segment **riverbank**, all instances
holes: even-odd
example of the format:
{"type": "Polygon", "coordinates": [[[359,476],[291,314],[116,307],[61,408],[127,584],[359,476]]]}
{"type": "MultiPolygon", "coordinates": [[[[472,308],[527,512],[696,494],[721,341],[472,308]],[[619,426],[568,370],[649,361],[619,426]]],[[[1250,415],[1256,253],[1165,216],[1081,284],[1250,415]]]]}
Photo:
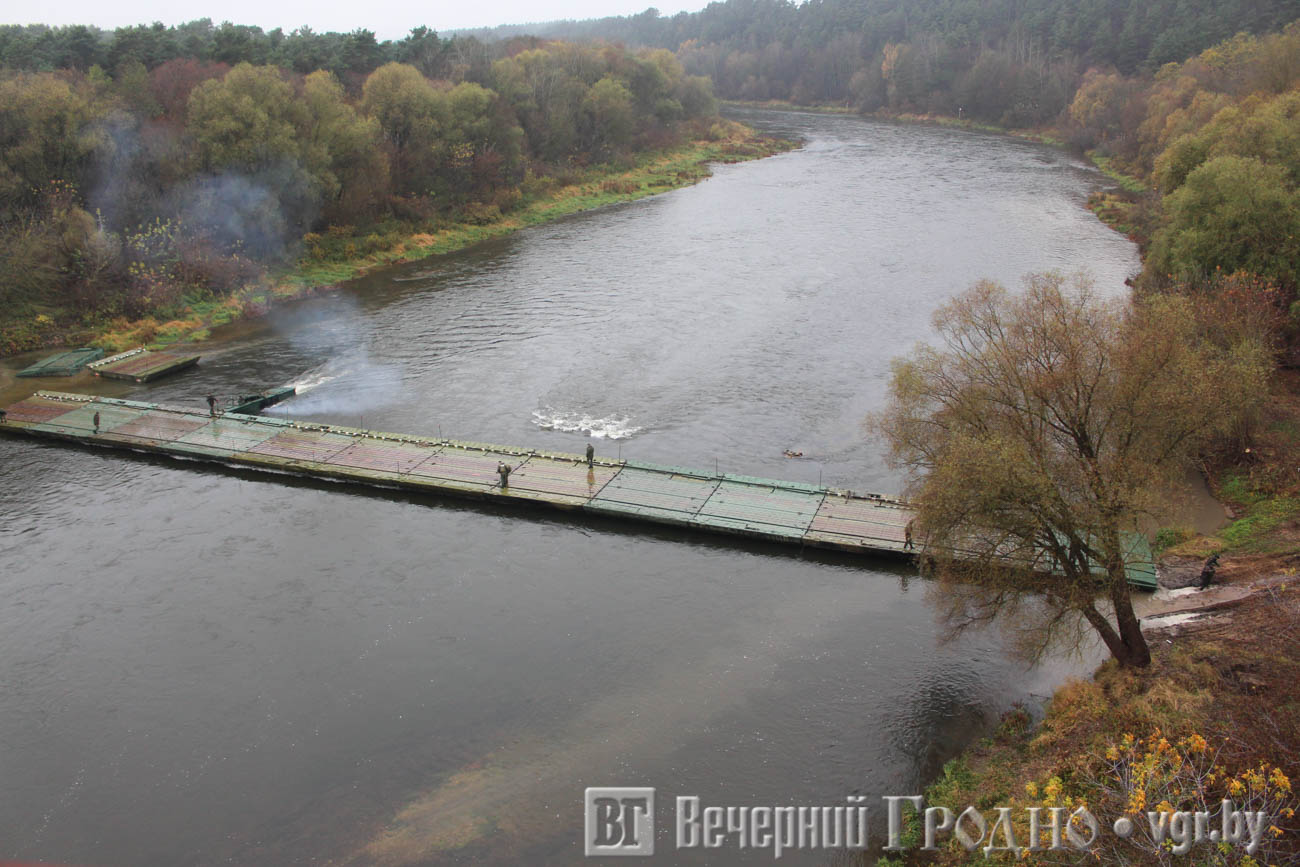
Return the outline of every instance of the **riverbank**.
{"type": "MultiPolygon", "coordinates": [[[[1293,696],[1300,669],[1300,479],[1300,373],[1279,370],[1271,406],[1251,436],[1251,448],[1242,453],[1212,455],[1205,468],[1211,490],[1230,516],[1227,525],[1206,536],[1180,526],[1162,528],[1156,539],[1165,571],[1198,574],[1207,556],[1220,555],[1219,588],[1162,590],[1149,600],[1142,624],[1154,654],[1151,667],[1134,673],[1106,662],[1089,680],[1073,680],[1057,690],[1039,715],[1019,706],[1006,714],[995,732],[960,753],[924,792],[926,804],[947,806],[956,814],[973,805],[992,829],[998,817],[996,807],[1012,807],[1022,817],[1027,809],[1088,806],[1102,821],[1103,834],[1123,814],[1144,827],[1146,810],[1203,809],[1216,812],[1223,797],[1269,812],[1273,824],[1257,863],[1279,863],[1300,857],[1300,825],[1291,811],[1300,807],[1291,790],[1291,777],[1300,772],[1300,708],[1293,696]]],[[[1122,173],[1102,153],[1081,154],[1115,183],[1113,188],[1092,194],[1088,207],[1106,225],[1144,247],[1158,197],[1142,180],[1122,173]]],[[[904,841],[912,850],[897,858],[864,857],[862,863],[951,864],[988,863],[984,851],[969,851],[948,836],[937,852],[921,853],[921,824],[911,821],[904,841]]],[[[1112,836],[1097,849],[1103,863],[1168,863],[1168,855],[1148,840],[1121,841],[1112,836]]],[[[880,118],[1005,134],[1065,147],[1053,132],[1007,130],[954,118],[891,114],[880,118]]],[[[1214,850],[1205,845],[1213,863],[1253,864],[1241,850],[1214,850]]],[[[1014,821],[1021,844],[1028,842],[1027,822],[1014,821]]]]}
{"type": "MultiPolygon", "coordinates": [[[[748,101],[738,100],[725,100],[722,105],[747,108],[768,109],[805,112],[819,114],[856,115],[873,119],[923,124],[994,133],[1065,148],[1065,143],[1056,129],[1016,129],[959,117],[930,113],[894,112],[883,110],[863,113],[850,106],[817,104],[803,105],[781,100],[748,101]]],[[[1111,172],[1094,159],[1094,163],[1105,173],[1114,178],[1111,172]]]]}
{"type": "MultiPolygon", "coordinates": [[[[1095,849],[1101,863],[1168,864],[1168,855],[1140,832],[1124,842],[1110,832],[1115,820],[1126,815],[1144,830],[1147,810],[1206,810],[1214,813],[1209,826],[1218,827],[1218,807],[1223,798],[1270,813],[1270,828],[1256,862],[1244,859],[1246,852],[1200,844],[1198,863],[1230,864],[1283,863],[1299,854],[1291,779],[1300,767],[1300,708],[1294,700],[1294,684],[1300,676],[1300,588],[1294,580],[1300,557],[1226,558],[1220,576],[1226,587],[1213,592],[1219,599],[1201,614],[1143,619],[1152,648],[1152,665],[1140,671],[1123,670],[1107,661],[1091,680],[1074,680],[1057,690],[1043,720],[1035,726],[1024,708],[1008,712],[995,732],[946,764],[941,777],[924,792],[926,806],[948,806],[955,814],[972,805],[993,825],[997,807],[1011,807],[1018,844],[1028,845],[1027,809],[1064,807],[1067,814],[1084,806],[1099,820],[1102,836],[1095,849]]],[[[911,850],[901,857],[866,863],[951,865],[988,862],[981,850],[969,851],[948,837],[935,852],[918,852],[922,837],[919,823],[909,820],[905,841],[911,850]]]]}
{"type": "MultiPolygon", "coordinates": [[[[1006,714],[997,730],[953,759],[925,793],[926,803],[961,810],[972,804],[993,824],[996,807],[1011,806],[1022,816],[1029,807],[1086,806],[1102,821],[1103,833],[1125,813],[1144,828],[1146,809],[1217,809],[1223,797],[1269,811],[1275,828],[1256,863],[1287,863],[1300,855],[1300,821],[1286,811],[1299,809],[1290,779],[1300,772],[1300,709],[1293,686],[1300,678],[1300,488],[1293,469],[1300,464],[1300,372],[1280,371],[1274,387],[1274,399],[1247,454],[1218,456],[1207,467],[1212,490],[1225,505],[1231,520],[1210,536],[1173,526],[1157,533],[1165,588],[1147,602],[1142,623],[1154,657],[1150,668],[1128,672],[1107,661],[1090,680],[1072,680],[1054,693],[1039,724],[1021,707],[1006,714]],[[1198,576],[1203,562],[1214,553],[1222,558],[1213,588],[1203,591],[1182,585],[1198,576]]],[[[936,853],[911,852],[884,864],[966,864],[986,860],[949,839],[936,853]]],[[[1168,857],[1135,836],[1129,845],[1110,840],[1102,862],[1166,864],[1168,857]]],[[[1247,864],[1240,850],[1216,852],[1220,860],[1205,863],[1247,864]]],[[[920,828],[913,822],[908,839],[918,846],[920,828]]],[[[1016,826],[1024,844],[1028,828],[1016,826]]]]}
{"type": "Polygon", "coordinates": [[[117,318],[93,325],[61,325],[58,317],[40,316],[35,320],[0,325],[0,344],[6,354],[69,345],[93,345],[112,352],[143,345],[153,347],[209,339],[213,328],[262,316],[277,304],[307,297],[378,268],[453,252],[582,211],[636,200],[694,184],[711,176],[710,164],[750,161],[795,149],[799,143],[760,135],[739,123],[721,122],[713,126],[709,138],[636,157],[630,166],[607,165],[575,170],[561,178],[537,178],[515,208],[504,214],[495,208],[477,211],[467,220],[420,225],[408,224],[381,234],[327,232],[303,237],[303,257],[291,268],[273,271],[223,297],[190,301],[167,317],[117,318]]]}

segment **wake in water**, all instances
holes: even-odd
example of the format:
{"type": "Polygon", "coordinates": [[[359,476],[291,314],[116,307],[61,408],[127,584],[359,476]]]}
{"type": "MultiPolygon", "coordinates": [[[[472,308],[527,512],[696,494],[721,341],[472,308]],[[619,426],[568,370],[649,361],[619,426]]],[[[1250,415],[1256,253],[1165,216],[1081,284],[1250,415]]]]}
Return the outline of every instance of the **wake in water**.
{"type": "Polygon", "coordinates": [[[644,428],[632,425],[629,416],[610,416],[602,418],[595,418],[588,414],[577,412],[558,412],[548,406],[533,412],[533,422],[543,429],[567,432],[583,432],[594,438],[605,438],[613,440],[629,438],[644,428]]]}
{"type": "Polygon", "coordinates": [[[364,351],[354,351],[329,360],[308,371],[291,383],[297,392],[294,397],[267,412],[288,415],[309,415],[366,411],[389,405],[401,399],[402,375],[399,367],[372,362],[364,351]]]}
{"type": "Polygon", "coordinates": [[[339,378],[345,371],[327,372],[327,368],[335,366],[330,361],[304,373],[300,378],[286,384],[295,389],[296,394],[300,395],[310,390],[339,378]]]}

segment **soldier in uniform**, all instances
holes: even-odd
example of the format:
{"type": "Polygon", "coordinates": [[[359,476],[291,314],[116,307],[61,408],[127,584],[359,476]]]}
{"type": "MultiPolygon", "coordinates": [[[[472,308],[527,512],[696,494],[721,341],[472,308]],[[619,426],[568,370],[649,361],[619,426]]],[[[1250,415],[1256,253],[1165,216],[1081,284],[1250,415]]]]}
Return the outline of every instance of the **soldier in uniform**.
{"type": "Polygon", "coordinates": [[[1219,554],[1213,554],[1204,564],[1200,577],[1199,589],[1203,590],[1208,588],[1213,581],[1216,573],[1219,560],[1219,554]]]}

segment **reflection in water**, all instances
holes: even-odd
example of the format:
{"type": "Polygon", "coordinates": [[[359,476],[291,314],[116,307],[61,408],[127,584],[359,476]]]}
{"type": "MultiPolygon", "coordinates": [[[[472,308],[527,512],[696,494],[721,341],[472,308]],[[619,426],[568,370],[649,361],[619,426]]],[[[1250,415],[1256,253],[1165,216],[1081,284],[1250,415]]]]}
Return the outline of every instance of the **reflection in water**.
{"type": "MultiPolygon", "coordinates": [[[[824,804],[910,791],[954,748],[1016,701],[1042,695],[1083,662],[1022,670],[993,629],[946,644],[909,566],[690,538],[587,518],[569,519],[0,438],[0,578],[7,602],[0,625],[2,856],[91,865],[333,862],[571,864],[579,857],[581,791],[587,785],[648,785],[718,804],[824,804]]],[[[564,220],[458,254],[370,275],[339,291],[280,310],[267,325],[207,350],[199,368],[144,388],[82,379],[42,384],[202,407],[204,394],[233,395],[293,381],[311,387],[274,410],[284,416],[580,453],[594,439],[598,454],[889,492],[899,486],[859,423],[882,396],[890,359],[927,335],[930,310],[981,276],[1014,284],[1024,272],[1089,264],[1103,290],[1120,292],[1137,254],[1081,207],[1099,177],[1062,153],[1024,142],[953,131],[777,112],[752,116],[775,131],[808,138],[804,151],[718,170],[713,180],[687,190],[564,220]]]]}

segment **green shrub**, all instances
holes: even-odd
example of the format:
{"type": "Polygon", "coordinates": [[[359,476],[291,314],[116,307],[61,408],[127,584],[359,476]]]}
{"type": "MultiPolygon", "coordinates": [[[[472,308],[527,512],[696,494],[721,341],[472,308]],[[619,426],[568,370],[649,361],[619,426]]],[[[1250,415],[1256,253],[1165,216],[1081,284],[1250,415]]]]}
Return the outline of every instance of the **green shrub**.
{"type": "Polygon", "coordinates": [[[1162,527],[1156,531],[1153,547],[1153,552],[1158,556],[1163,552],[1193,538],[1197,534],[1191,528],[1179,526],[1180,527],[1162,527]]]}

